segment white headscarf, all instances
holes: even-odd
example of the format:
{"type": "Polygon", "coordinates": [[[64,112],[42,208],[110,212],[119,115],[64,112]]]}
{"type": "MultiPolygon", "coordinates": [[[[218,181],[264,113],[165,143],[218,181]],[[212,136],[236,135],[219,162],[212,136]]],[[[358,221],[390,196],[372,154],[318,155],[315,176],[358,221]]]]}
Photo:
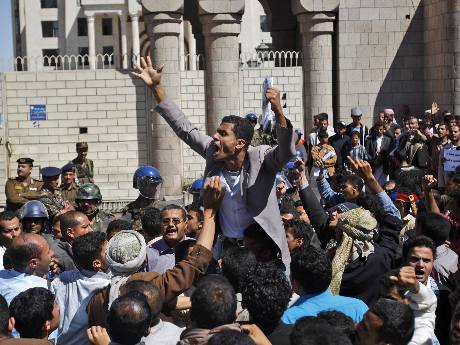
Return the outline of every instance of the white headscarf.
{"type": "Polygon", "coordinates": [[[111,282],[109,298],[109,308],[114,300],[119,296],[119,288],[126,283],[130,275],[139,271],[145,261],[146,255],[146,245],[144,237],[139,232],[132,230],[125,230],[116,234],[109,242],[107,250],[105,255],[110,268],[111,278],[111,282]]]}

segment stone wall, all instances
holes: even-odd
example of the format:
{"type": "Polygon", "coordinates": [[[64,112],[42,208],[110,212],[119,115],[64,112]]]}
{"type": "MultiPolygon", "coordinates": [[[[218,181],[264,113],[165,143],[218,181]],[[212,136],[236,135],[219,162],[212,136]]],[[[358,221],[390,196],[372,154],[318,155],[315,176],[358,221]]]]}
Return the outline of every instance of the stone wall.
{"type": "Polygon", "coordinates": [[[241,94],[240,99],[241,114],[245,114],[249,112],[254,112],[261,115],[262,99],[261,87],[264,80],[267,76],[272,76],[274,87],[279,88],[282,93],[286,93],[286,100],[282,100],[282,104],[286,104],[285,115],[292,121],[294,128],[304,128],[303,111],[303,95],[302,90],[303,86],[302,67],[266,68],[247,68],[240,70],[240,90],[241,94]]]}
{"type": "MultiPolygon", "coordinates": [[[[146,89],[139,80],[134,80],[127,74],[112,70],[87,71],[11,72],[0,75],[0,112],[2,96],[5,102],[3,111],[12,148],[9,176],[16,176],[16,158],[28,156],[36,160],[33,176],[38,178],[40,166],[62,166],[76,156],[74,143],[86,140],[89,144],[89,157],[95,161],[95,181],[101,188],[104,200],[109,201],[134,199],[138,192],[132,188],[132,174],[139,165],[149,164],[149,150],[155,150],[149,145],[147,116],[158,116],[150,112],[151,98],[146,96],[146,89]],[[48,118],[36,124],[29,120],[29,106],[33,104],[45,104],[48,118]],[[79,134],[84,127],[88,130],[86,134],[79,134]]],[[[241,69],[239,75],[241,90],[248,90],[241,93],[242,114],[252,111],[261,113],[261,93],[260,88],[264,78],[269,75],[273,76],[275,85],[287,94],[285,113],[297,128],[302,128],[302,66],[287,68],[241,69]]],[[[204,71],[181,71],[181,107],[185,114],[198,129],[206,131],[205,88],[204,71]]],[[[187,185],[197,178],[201,178],[204,170],[204,160],[180,141],[183,157],[183,184],[187,185]]],[[[4,130],[0,129],[1,144],[0,149],[0,181],[5,181],[7,161],[4,130]]],[[[4,203],[4,194],[0,192],[0,205],[4,203]]]]}
{"type": "Polygon", "coordinates": [[[401,112],[405,104],[409,105],[412,113],[419,114],[424,110],[424,51],[423,2],[418,0],[343,0],[340,2],[337,40],[339,48],[337,54],[339,91],[338,109],[340,118],[347,122],[350,121],[350,108],[359,105],[363,111],[365,122],[370,125],[380,109],[387,107],[393,107],[397,113],[401,112]]]}
{"type": "MultiPolygon", "coordinates": [[[[132,174],[139,165],[147,163],[145,89],[139,81],[131,79],[129,75],[111,70],[99,71],[60,71],[36,73],[32,72],[13,72],[5,74],[6,82],[4,92],[6,92],[6,117],[8,124],[8,134],[12,149],[10,176],[15,176],[16,158],[29,156],[35,159],[34,176],[38,177],[39,168],[50,165],[60,167],[76,156],[74,144],[78,141],[86,141],[89,145],[89,158],[93,159],[95,164],[95,181],[101,188],[104,200],[131,199],[137,196],[137,191],[132,189],[132,174]],[[30,104],[46,104],[47,120],[34,125],[29,119],[29,108],[30,104]],[[79,134],[86,128],[88,134],[79,134]]],[[[0,202],[5,197],[0,192],[0,202]]]]}

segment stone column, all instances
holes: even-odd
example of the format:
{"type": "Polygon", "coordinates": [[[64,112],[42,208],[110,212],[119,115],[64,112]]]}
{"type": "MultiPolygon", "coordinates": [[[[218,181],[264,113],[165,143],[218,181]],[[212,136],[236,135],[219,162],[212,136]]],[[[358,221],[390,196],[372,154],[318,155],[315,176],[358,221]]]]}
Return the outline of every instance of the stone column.
{"type": "Polygon", "coordinates": [[[120,14],[119,17],[120,21],[121,47],[121,66],[125,71],[128,67],[128,62],[127,43],[127,27],[126,29],[127,23],[127,15],[125,14],[120,14]]]}
{"type": "Polygon", "coordinates": [[[196,41],[192,32],[192,27],[190,22],[186,20],[185,24],[184,31],[185,40],[188,42],[189,52],[189,56],[187,60],[187,64],[188,64],[190,70],[196,70],[197,62],[196,64],[197,59],[196,55],[196,41]]]}
{"type": "MultiPolygon", "coordinates": [[[[162,84],[169,99],[173,101],[180,106],[180,80],[179,57],[179,36],[182,19],[182,12],[147,12],[144,7],[144,20],[150,40],[150,54],[153,64],[157,69],[161,64],[165,64],[165,68],[162,76],[162,84]]],[[[149,118],[151,127],[150,140],[150,158],[153,165],[160,170],[163,178],[163,191],[166,196],[176,196],[181,195],[182,187],[182,173],[183,167],[182,160],[182,150],[180,141],[167,124],[159,114],[154,113],[149,118]]]]}
{"type": "Polygon", "coordinates": [[[138,22],[139,16],[136,14],[132,14],[130,15],[131,19],[132,39],[132,52],[133,56],[132,61],[134,63],[139,64],[140,56],[140,47],[139,26],[139,20],[138,22]]]}
{"type": "Polygon", "coordinates": [[[180,26],[179,41],[179,59],[180,69],[181,71],[185,70],[185,44],[184,39],[185,41],[184,34],[184,22],[183,20],[180,26]]]}
{"type": "Polygon", "coordinates": [[[236,13],[220,13],[218,14],[209,14],[201,15],[202,28],[205,42],[206,86],[206,104],[207,108],[206,119],[207,130],[208,134],[213,134],[221,122],[222,118],[227,115],[239,115],[239,47],[238,36],[240,32],[240,26],[242,14],[236,13]]]}
{"type": "Polygon", "coordinates": [[[95,20],[94,15],[89,15],[88,17],[87,15],[88,35],[88,45],[89,65],[91,70],[95,70],[96,68],[96,59],[95,38],[95,23],[94,25],[95,20]]]}
{"type": "Polygon", "coordinates": [[[333,23],[335,19],[335,14],[324,12],[320,13],[316,12],[308,12],[297,15],[301,36],[303,60],[304,88],[304,121],[307,132],[312,128],[313,122],[313,116],[319,113],[324,112],[328,113],[332,122],[333,108],[333,98],[332,71],[333,67],[332,52],[333,48],[332,43],[333,23]]]}

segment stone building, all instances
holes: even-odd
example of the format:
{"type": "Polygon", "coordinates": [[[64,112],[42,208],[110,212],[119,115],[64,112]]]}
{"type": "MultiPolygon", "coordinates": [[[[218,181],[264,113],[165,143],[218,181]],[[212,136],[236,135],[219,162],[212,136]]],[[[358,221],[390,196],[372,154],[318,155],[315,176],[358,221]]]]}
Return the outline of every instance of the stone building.
{"type": "MultiPolygon", "coordinates": [[[[441,108],[460,113],[460,76],[458,72],[460,39],[460,0],[259,0],[266,14],[274,51],[297,51],[301,53],[301,64],[281,63],[248,65],[240,56],[241,23],[245,9],[245,0],[143,0],[135,3],[141,6],[145,32],[149,39],[149,52],[154,62],[167,64],[163,80],[170,98],[177,102],[197,127],[211,134],[223,116],[230,114],[244,114],[248,111],[261,111],[260,83],[269,74],[286,95],[286,113],[296,126],[309,130],[312,124],[312,115],[326,111],[337,120],[350,121],[350,108],[357,105],[363,110],[365,123],[371,124],[380,108],[393,107],[398,115],[407,110],[419,116],[435,99],[441,108]],[[204,65],[196,71],[183,70],[181,48],[183,20],[190,22],[197,54],[204,56],[204,65]]],[[[14,174],[14,159],[21,155],[32,154],[43,164],[56,164],[72,157],[74,141],[87,140],[96,165],[96,179],[107,199],[133,199],[136,192],[130,186],[131,174],[140,163],[156,165],[165,177],[164,195],[179,195],[184,184],[201,175],[204,161],[182,144],[158,115],[150,112],[154,105],[151,96],[140,83],[119,70],[98,70],[98,65],[95,71],[12,72],[0,75],[1,110],[4,116],[4,126],[0,128],[0,160],[5,162],[4,169],[0,164],[0,178],[14,174]],[[46,104],[50,118],[35,129],[27,118],[29,104],[46,104]]],[[[79,0],[89,6],[106,2],[95,0],[79,0]]],[[[132,44],[129,34],[126,43],[130,48],[132,44]]]]}

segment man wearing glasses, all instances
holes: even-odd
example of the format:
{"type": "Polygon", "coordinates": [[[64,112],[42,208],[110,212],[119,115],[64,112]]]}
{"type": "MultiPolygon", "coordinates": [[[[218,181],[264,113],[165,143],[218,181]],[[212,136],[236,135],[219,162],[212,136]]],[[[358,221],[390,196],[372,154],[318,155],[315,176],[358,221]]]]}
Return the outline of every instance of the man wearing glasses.
{"type": "Polygon", "coordinates": [[[175,266],[175,250],[177,245],[182,242],[189,241],[193,241],[193,239],[185,236],[186,229],[188,224],[187,215],[185,209],[177,205],[171,204],[163,208],[161,214],[161,221],[162,237],[147,248],[147,259],[148,261],[147,270],[156,272],[162,274],[175,266]]]}

